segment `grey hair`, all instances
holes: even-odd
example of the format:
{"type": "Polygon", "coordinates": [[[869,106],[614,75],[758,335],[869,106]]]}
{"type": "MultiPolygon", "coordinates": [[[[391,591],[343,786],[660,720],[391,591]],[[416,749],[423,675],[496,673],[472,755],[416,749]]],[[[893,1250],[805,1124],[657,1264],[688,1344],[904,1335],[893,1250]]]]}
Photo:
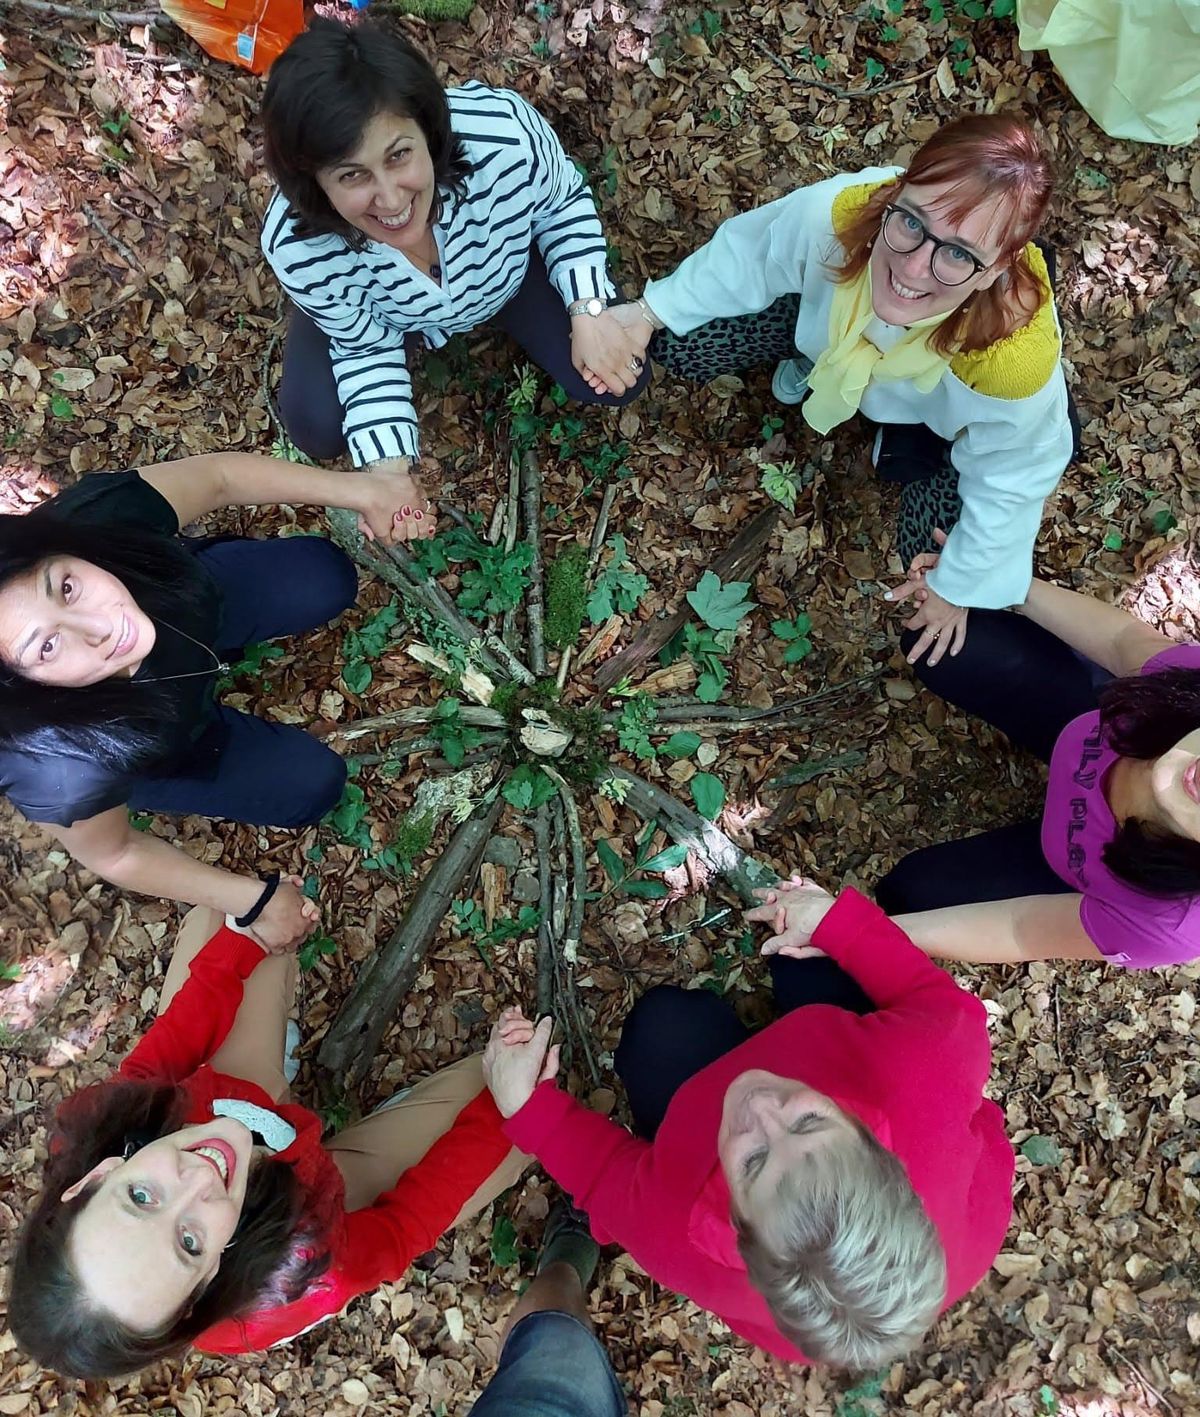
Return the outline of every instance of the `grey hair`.
{"type": "Polygon", "coordinates": [[[734,1213],[739,1248],[751,1281],[764,1298],[781,1333],[813,1360],[851,1369],[876,1369],[910,1353],[938,1316],[946,1289],[946,1261],[940,1239],[899,1161],[864,1127],[857,1125],[854,1137],[808,1154],[800,1167],[786,1174],[778,1187],[773,1210],[765,1226],[758,1230],[734,1213]]]}

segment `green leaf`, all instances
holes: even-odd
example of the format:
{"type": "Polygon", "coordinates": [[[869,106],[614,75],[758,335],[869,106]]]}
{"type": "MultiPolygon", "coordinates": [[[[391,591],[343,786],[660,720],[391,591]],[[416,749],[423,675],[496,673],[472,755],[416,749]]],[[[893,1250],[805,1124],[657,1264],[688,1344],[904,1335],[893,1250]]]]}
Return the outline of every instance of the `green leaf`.
{"type": "Polygon", "coordinates": [[[344,665],[341,677],[347,688],[354,694],[362,694],[371,683],[373,676],[372,667],[363,660],[355,660],[344,665]]]}
{"type": "Polygon", "coordinates": [[[50,399],[50,411],[56,417],[62,419],[69,419],[74,417],[75,409],[69,398],[60,393],[55,393],[50,399]]]}
{"type": "Polygon", "coordinates": [[[1014,14],[1015,8],[1015,0],[992,0],[990,12],[992,17],[997,19],[1006,18],[1014,14]]]}
{"type": "Polygon", "coordinates": [[[606,875],[615,885],[624,880],[627,870],[623,861],[607,840],[599,839],[595,842],[598,859],[606,875]]]}
{"type": "Polygon", "coordinates": [[[715,820],[724,805],[726,798],[725,790],[719,779],[709,773],[698,773],[691,780],[690,784],[693,800],[700,814],[710,820],[715,820]]]}
{"type": "Polygon", "coordinates": [[[310,937],[301,947],[297,956],[300,969],[307,972],[314,968],[319,958],[336,953],[337,947],[336,942],[328,936],[323,934],[319,934],[310,937]]]}
{"type": "Polygon", "coordinates": [[[798,484],[794,461],[789,460],[781,464],[766,463],[760,464],[760,485],[766,494],[789,511],[794,511],[798,489],[798,484]]]}
{"type": "Polygon", "coordinates": [[[495,1218],[491,1238],[491,1252],[493,1261],[498,1268],[505,1269],[517,1263],[519,1255],[516,1240],[516,1229],[511,1219],[503,1214],[495,1218]]]}
{"type": "Polygon", "coordinates": [[[866,60],[865,69],[866,79],[870,82],[884,74],[886,70],[886,66],[876,58],[871,57],[866,60]]]}
{"type": "Polygon", "coordinates": [[[1061,1159],[1061,1153],[1053,1139],[1035,1134],[1021,1144],[1021,1152],[1034,1166],[1050,1166],[1057,1165],[1061,1159]]]}
{"type": "Polygon", "coordinates": [[[650,872],[662,872],[679,867],[686,861],[688,853],[687,847],[681,844],[672,844],[640,864],[643,870],[650,872]]]}
{"type": "Polygon", "coordinates": [[[783,659],[784,664],[791,664],[799,662],[805,658],[812,650],[812,643],[808,638],[801,636],[790,643],[784,652],[783,659]]]}
{"type": "Polygon", "coordinates": [[[1151,522],[1153,529],[1157,535],[1165,535],[1177,526],[1177,521],[1172,511],[1168,508],[1160,508],[1152,517],[1151,522]]]}
{"type": "Polygon", "coordinates": [[[700,735],[691,731],[677,731],[660,747],[659,751],[675,758],[689,757],[697,751],[702,741],[700,735]]]}
{"type": "Polygon", "coordinates": [[[1110,531],[1103,538],[1103,547],[1110,551],[1118,551],[1122,549],[1124,543],[1121,534],[1115,531],[1110,531]]]}
{"type": "Polygon", "coordinates": [[[694,590],[687,593],[686,599],[702,622],[716,630],[734,630],[742,619],[755,608],[756,603],[745,598],[750,586],[749,582],[731,582],[724,586],[714,571],[706,570],[694,590]]]}
{"type": "Polygon", "coordinates": [[[654,880],[634,880],[625,883],[624,890],[628,895],[643,899],[663,899],[669,895],[669,889],[662,881],[654,880]]]}
{"type": "Polygon", "coordinates": [[[555,795],[556,788],[553,782],[543,770],[528,763],[522,763],[513,772],[502,789],[502,795],[510,804],[522,811],[533,810],[547,802],[555,795]]]}

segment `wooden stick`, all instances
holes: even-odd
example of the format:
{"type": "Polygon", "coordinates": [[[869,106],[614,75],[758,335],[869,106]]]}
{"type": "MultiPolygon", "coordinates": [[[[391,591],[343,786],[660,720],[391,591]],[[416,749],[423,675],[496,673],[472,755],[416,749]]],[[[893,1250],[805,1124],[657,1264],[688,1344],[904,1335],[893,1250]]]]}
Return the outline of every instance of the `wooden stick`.
{"type": "Polygon", "coordinates": [[[780,878],[772,868],[742,850],[717,826],[686,807],[675,798],[639,776],[612,767],[610,776],[628,785],[624,801],[645,820],[656,819],[672,838],[696,854],[713,871],[723,877],[746,905],[758,904],[753,890],[776,883],[780,878]]]}
{"type": "Polygon", "coordinates": [[[57,3],[53,0],[0,0],[0,4],[12,8],[22,8],[36,13],[47,14],[75,20],[91,20],[116,24],[171,24],[170,17],[161,11],[143,11],[131,12],[114,10],[86,8],[71,4],[57,3]]]}
{"type": "MultiPolygon", "coordinates": [[[[669,642],[692,614],[691,608],[682,597],[679,606],[671,615],[646,625],[625,649],[600,666],[595,675],[596,686],[604,692],[655,655],[669,642]]],[[[726,550],[708,567],[725,583],[734,580],[750,578],[750,573],[763,555],[780,513],[776,506],[762,512],[742,530],[726,550]]]]}
{"type": "Polygon", "coordinates": [[[794,83],[802,87],[814,88],[840,98],[854,99],[872,96],[879,93],[906,88],[921,82],[936,73],[936,66],[931,67],[910,78],[874,85],[868,85],[860,89],[848,89],[828,81],[807,77],[799,74],[780,56],[774,53],[764,41],[757,37],[751,37],[751,43],[770,60],[794,83]]]}
{"type": "Polygon", "coordinates": [[[545,598],[543,562],[541,544],[541,496],[542,480],[537,460],[532,452],[526,452],[521,459],[521,492],[525,540],[532,550],[529,584],[525,600],[530,662],[535,676],[544,676],[546,672],[546,660],[544,630],[545,598]]]}
{"type": "Polygon", "coordinates": [[[473,813],[458,827],[444,851],[437,855],[416,891],[405,916],[382,947],[363,964],[355,984],[320,1046],[316,1062],[335,1092],[360,1084],[400,1003],[415,980],[452,900],[475,871],[504,803],[496,783],[473,813]]]}
{"type": "Polygon", "coordinates": [[[554,1011],[555,945],[552,915],[550,848],[550,814],[548,805],[543,802],[534,815],[533,831],[538,869],[539,901],[541,917],[537,934],[536,980],[536,1006],[538,1019],[554,1011]]]}
{"type": "MultiPolygon", "coordinates": [[[[434,721],[434,705],[402,709],[336,726],[327,736],[327,741],[333,739],[348,742],[399,727],[418,726],[434,721]]],[[[500,729],[507,727],[505,717],[496,710],[478,705],[464,704],[459,711],[463,722],[473,726],[500,729]]]]}

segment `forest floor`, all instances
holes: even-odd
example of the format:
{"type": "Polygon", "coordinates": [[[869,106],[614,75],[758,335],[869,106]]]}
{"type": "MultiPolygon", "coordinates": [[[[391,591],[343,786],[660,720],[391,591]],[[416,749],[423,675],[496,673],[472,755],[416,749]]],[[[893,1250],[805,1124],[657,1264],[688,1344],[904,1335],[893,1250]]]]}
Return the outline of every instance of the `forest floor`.
{"type": "MultiPolygon", "coordinates": [[[[1064,188],[1046,233],[1057,248],[1069,377],[1083,417],[1085,453],[1049,504],[1037,555],[1043,575],[1127,605],[1177,638],[1200,639],[1196,552],[1200,161],[1194,153],[1115,142],[1089,123],[1044,57],[1021,54],[1012,20],[971,16],[984,5],[791,3],[531,5],[525,14],[502,0],[458,24],[410,24],[447,76],[515,87],[538,106],[591,176],[625,287],[666,272],[724,217],[837,171],[897,160],[959,111],[1017,106],[1036,116],[1060,164],[1064,188]]],[[[994,1051],[993,1089],[1019,1151],[1013,1227],[992,1272],[906,1362],[859,1384],[818,1370],[789,1372],[615,1253],[602,1265],[592,1298],[602,1336],[640,1417],[914,1414],[1147,1414],[1200,1413],[1200,1050],[1194,1018],[1200,967],[1140,974],[1083,965],[955,970],[987,1003],[994,1051]]],[[[5,510],[22,509],[81,475],[227,447],[269,452],[283,312],[256,238],[268,191],[256,125],[261,81],[211,60],[177,30],[41,14],[3,0],[0,83],[0,360],[5,510]]],[[[766,707],[878,670],[873,691],[811,732],[742,732],[706,738],[698,757],[638,764],[685,803],[698,765],[723,785],[725,826],[762,859],[868,889],[907,850],[1037,812],[1043,772],[991,732],[919,691],[897,652],[897,617],[879,598],[902,571],[892,543],[895,493],[870,475],[864,428],[853,422],[822,442],[771,400],[767,370],[697,391],[659,375],[642,401],[621,414],[556,408],[539,378],[529,417],[545,475],[547,552],[589,535],[605,481],[621,480],[610,524],[650,588],[621,635],[675,601],[767,501],[761,465],[794,461],[801,487],[755,574],[724,701],[766,707]],[[812,651],[787,664],[769,621],[809,616],[812,651]],[[784,796],[770,781],[801,765],[810,779],[784,796]]],[[[464,1413],[494,1369],[502,1327],[529,1269],[552,1188],[538,1173],[389,1286],[287,1349],[238,1363],[192,1357],[111,1386],[64,1383],[37,1370],[0,1336],[0,1413],[464,1413]]],[[[34,1191],[48,1116],[64,1094],[108,1071],[146,1026],[179,914],[170,904],[124,896],[78,868],[5,807],[0,892],[4,961],[0,1214],[10,1232],[34,1191]]],[[[417,753],[391,777],[364,768],[365,818],[288,834],[191,819],[146,824],[191,852],[251,871],[269,862],[318,877],[326,931],[338,946],[305,973],[303,1098],[315,1050],[364,958],[389,934],[432,855],[404,879],[373,870],[346,837],[365,827],[379,847],[433,764],[417,753]]],[[[510,999],[532,1004],[532,943],[495,925],[518,917],[534,859],[528,818],[508,809],[474,895],[439,935],[362,1091],[362,1106],[484,1042],[489,1020],[510,999]]],[[[763,975],[735,912],[704,924],[732,899],[716,882],[664,904],[617,888],[587,914],[576,976],[585,1020],[605,1070],[630,1001],[652,981],[702,981],[755,1010],[763,975]]],[[[367,578],[356,610],[237,678],[226,700],[281,721],[332,727],[441,694],[399,624],[347,683],[348,633],[377,619],[391,593],[367,578]]],[[[427,449],[441,462],[446,499],[489,515],[507,479],[509,409],[522,361],[500,336],[482,332],[423,364],[418,384],[427,449]]],[[[597,842],[631,858],[637,820],[600,793],[581,795],[593,890],[607,889],[597,842]]],[[[220,517],[222,530],[321,529],[319,510],[220,517]]],[[[601,1109],[621,1109],[606,1070],[598,1086],[573,1066],[567,1083],[601,1109]]],[[[567,702],[589,702],[597,660],[570,678],[567,702]]]]}

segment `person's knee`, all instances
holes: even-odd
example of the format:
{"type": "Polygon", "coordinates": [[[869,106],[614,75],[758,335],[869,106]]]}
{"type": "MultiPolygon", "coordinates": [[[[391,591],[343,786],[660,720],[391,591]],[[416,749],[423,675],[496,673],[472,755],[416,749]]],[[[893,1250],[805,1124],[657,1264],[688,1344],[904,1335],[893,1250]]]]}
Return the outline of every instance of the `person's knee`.
{"type": "Polygon", "coordinates": [[[346,763],[337,753],[313,740],[315,752],[306,752],[302,762],[295,764],[297,788],[296,799],[287,806],[273,825],[283,828],[298,828],[314,824],[319,821],[336,806],[341,797],[347,775],[346,763]]]}
{"type": "Polygon", "coordinates": [[[925,908],[928,895],[928,874],[921,861],[922,851],[915,851],[902,858],[877,884],[874,891],[876,903],[889,916],[916,912],[925,908]]]}
{"type": "Polygon", "coordinates": [[[354,564],[343,550],[325,537],[308,537],[306,577],[310,593],[318,603],[314,624],[329,621],[355,603],[358,592],[358,575],[354,564]]]}
{"type": "Polygon", "coordinates": [[[306,388],[300,379],[284,379],[279,390],[279,416],[289,439],[306,457],[318,462],[335,460],[346,451],[341,405],[337,401],[314,396],[312,388],[306,388]]]}

